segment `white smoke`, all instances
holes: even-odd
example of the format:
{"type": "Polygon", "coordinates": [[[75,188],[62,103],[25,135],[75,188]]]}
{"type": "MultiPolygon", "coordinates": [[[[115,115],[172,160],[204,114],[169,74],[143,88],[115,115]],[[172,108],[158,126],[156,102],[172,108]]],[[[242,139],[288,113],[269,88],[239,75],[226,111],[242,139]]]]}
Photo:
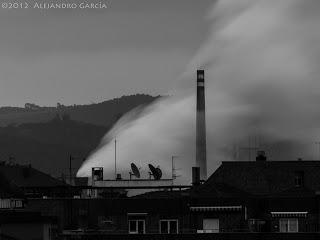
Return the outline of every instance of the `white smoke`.
{"type": "Polygon", "coordinates": [[[147,177],[147,162],[161,167],[168,178],[171,173],[171,156],[176,155],[176,167],[181,168],[179,182],[190,183],[191,167],[195,165],[195,98],[196,68],[205,68],[206,84],[208,175],[223,161],[237,156],[237,160],[248,160],[248,153],[239,147],[254,147],[252,142],[250,146],[247,138],[254,135],[258,146],[265,149],[269,158],[283,160],[295,159],[299,157],[312,159],[317,148],[314,142],[318,140],[320,117],[318,103],[320,99],[320,67],[320,23],[320,0],[223,0],[216,3],[213,7],[208,20],[212,22],[212,27],[207,41],[200,49],[177,84],[177,96],[161,100],[150,106],[137,118],[126,116],[106,136],[101,145],[79,169],[78,176],[89,176],[92,166],[103,166],[108,177],[114,170],[114,146],[112,141],[116,136],[118,143],[118,172],[128,176],[131,161],[142,167],[143,174],[147,177]]]}

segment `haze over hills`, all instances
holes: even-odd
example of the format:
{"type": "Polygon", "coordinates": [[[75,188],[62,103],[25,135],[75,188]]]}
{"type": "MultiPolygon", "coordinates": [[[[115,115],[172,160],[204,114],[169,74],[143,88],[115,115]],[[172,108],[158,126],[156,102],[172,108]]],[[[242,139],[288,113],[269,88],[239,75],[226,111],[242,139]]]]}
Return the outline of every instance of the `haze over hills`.
{"type": "Polygon", "coordinates": [[[73,120],[109,127],[121,116],[125,113],[139,106],[150,103],[160,96],[153,97],[153,96],[142,94],[135,94],[137,95],[124,96],[110,100],[104,101],[100,103],[96,103],[85,105],[75,105],[65,106],[57,102],[57,107],[44,107],[31,103],[26,103],[24,108],[22,107],[0,107],[0,126],[15,125],[15,124],[45,122],[54,118],[57,113],[62,114],[68,114],[73,120]]]}
{"type": "Polygon", "coordinates": [[[69,162],[69,155],[73,156],[72,164],[74,174],[83,161],[99,144],[101,139],[117,120],[125,113],[139,106],[143,106],[149,104],[157,98],[148,95],[138,94],[139,95],[126,96],[96,104],[84,105],[64,106],[60,105],[56,108],[52,107],[39,107],[35,105],[26,105],[26,108],[4,107],[0,108],[0,121],[2,125],[0,128],[0,161],[10,162],[13,164],[30,164],[34,167],[55,176],[61,176],[62,173],[68,174],[69,162]]]}

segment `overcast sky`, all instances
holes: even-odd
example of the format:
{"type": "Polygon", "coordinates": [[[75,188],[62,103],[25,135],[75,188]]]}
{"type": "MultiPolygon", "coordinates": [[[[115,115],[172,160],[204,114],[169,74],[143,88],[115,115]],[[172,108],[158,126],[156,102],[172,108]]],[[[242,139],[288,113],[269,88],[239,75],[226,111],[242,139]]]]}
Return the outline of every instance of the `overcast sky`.
{"type": "Polygon", "coordinates": [[[77,9],[61,10],[22,9],[12,10],[0,8],[0,106],[23,106],[27,101],[41,105],[54,105],[58,102],[65,104],[87,104],[91,102],[98,102],[127,94],[146,93],[154,95],[165,94],[170,88],[171,84],[182,72],[205,38],[208,30],[208,23],[204,17],[212,3],[212,0],[109,0],[107,2],[108,9],[83,10],[77,9]]]}

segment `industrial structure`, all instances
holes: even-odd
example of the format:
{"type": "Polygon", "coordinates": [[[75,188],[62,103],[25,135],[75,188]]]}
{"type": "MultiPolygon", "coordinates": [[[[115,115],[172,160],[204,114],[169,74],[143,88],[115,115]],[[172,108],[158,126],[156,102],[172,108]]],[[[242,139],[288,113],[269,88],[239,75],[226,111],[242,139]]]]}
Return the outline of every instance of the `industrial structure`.
{"type": "Polygon", "coordinates": [[[118,193],[119,189],[130,189],[130,186],[118,187],[71,186],[59,181],[28,166],[0,166],[1,188],[0,209],[1,235],[20,238],[23,233],[26,240],[39,236],[45,233],[46,239],[131,239],[130,234],[141,234],[146,235],[145,239],[167,239],[159,237],[164,234],[170,234],[170,239],[195,239],[201,233],[201,239],[267,239],[315,239],[320,236],[320,161],[307,161],[303,160],[287,161],[269,161],[265,153],[259,151],[255,161],[233,161],[223,162],[220,166],[208,179],[205,183],[195,182],[191,188],[174,189],[161,187],[156,190],[130,197],[125,194],[112,194],[112,190],[118,193]],[[82,191],[97,190],[102,191],[96,196],[81,195],[82,191]],[[30,225],[34,229],[31,237],[27,237],[29,233],[30,225]]]}
{"type": "Polygon", "coordinates": [[[140,172],[138,167],[133,163],[131,163],[131,170],[129,173],[130,178],[126,179],[122,178],[121,174],[116,174],[116,179],[105,179],[103,173],[104,171],[103,167],[93,167],[91,176],[80,186],[86,189],[81,195],[92,198],[98,198],[102,195],[109,194],[116,195],[114,194],[129,196],[135,195],[144,192],[149,191],[153,191],[161,189],[169,189],[182,188],[183,186],[179,185],[175,186],[173,180],[174,179],[162,179],[162,172],[159,167],[155,167],[151,164],[148,164],[150,170],[149,173],[149,178],[141,178],[140,172]]]}
{"type": "MultiPolygon", "coordinates": [[[[133,163],[131,163],[131,172],[129,172],[130,179],[123,179],[120,174],[117,174],[116,161],[116,139],[115,142],[115,179],[104,179],[103,168],[98,166],[93,168],[91,176],[88,180],[88,186],[104,188],[107,187],[115,189],[119,187],[124,194],[123,189],[127,192],[136,192],[131,189],[147,189],[150,191],[163,187],[165,188],[170,187],[171,189],[176,187],[181,188],[181,186],[174,186],[174,181],[173,177],[170,179],[161,179],[162,175],[162,171],[159,167],[155,167],[151,164],[147,164],[150,170],[149,175],[149,179],[141,179],[140,173],[138,167],[133,163]]],[[[196,159],[195,163],[196,167],[193,168],[192,173],[193,182],[203,183],[207,178],[206,139],[206,120],[205,97],[205,74],[204,70],[197,70],[196,75],[197,98],[196,109],[196,159]]],[[[97,196],[104,190],[100,190],[96,189],[92,192],[88,193],[90,197],[97,196]]],[[[174,176],[173,171],[171,176],[174,176]]]]}
{"type": "Polygon", "coordinates": [[[281,240],[294,239],[320,239],[320,161],[268,161],[265,151],[257,151],[256,161],[234,161],[222,162],[220,167],[206,180],[206,164],[204,71],[200,69],[197,73],[197,144],[196,166],[192,168],[192,185],[173,185],[173,179],[162,179],[161,169],[150,165],[150,178],[141,180],[139,169],[133,162],[131,166],[130,179],[122,179],[119,175],[114,179],[104,179],[102,167],[93,167],[91,178],[76,178],[72,186],[32,168],[31,166],[10,165],[0,164],[0,239],[44,239],[48,240],[99,239],[119,240],[134,239],[178,240],[191,239],[259,239],[266,240],[277,239],[281,240]],[[144,190],[144,193],[131,195],[127,193],[132,190],[144,190]]]}
{"type": "Polygon", "coordinates": [[[196,167],[200,167],[200,180],[205,181],[207,178],[207,171],[206,148],[206,121],[205,98],[205,79],[204,70],[197,70],[197,100],[196,107],[197,105],[196,114],[196,167]]]}

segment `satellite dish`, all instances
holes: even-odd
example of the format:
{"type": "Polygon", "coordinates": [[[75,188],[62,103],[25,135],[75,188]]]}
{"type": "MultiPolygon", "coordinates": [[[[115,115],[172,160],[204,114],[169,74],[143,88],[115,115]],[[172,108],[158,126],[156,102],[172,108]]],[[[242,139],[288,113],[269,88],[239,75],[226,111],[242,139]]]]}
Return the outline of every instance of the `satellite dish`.
{"type": "Polygon", "coordinates": [[[159,179],[161,179],[162,175],[162,170],[158,167],[157,166],[156,170],[158,173],[159,179]]]}
{"type": "Polygon", "coordinates": [[[149,174],[153,176],[155,180],[157,180],[161,179],[162,175],[162,172],[159,167],[155,168],[152,164],[148,164],[148,166],[151,172],[151,173],[149,174]]]}
{"type": "Polygon", "coordinates": [[[133,163],[131,163],[131,168],[132,172],[130,172],[130,179],[132,175],[136,177],[136,178],[140,178],[140,173],[138,167],[133,163]]]}

